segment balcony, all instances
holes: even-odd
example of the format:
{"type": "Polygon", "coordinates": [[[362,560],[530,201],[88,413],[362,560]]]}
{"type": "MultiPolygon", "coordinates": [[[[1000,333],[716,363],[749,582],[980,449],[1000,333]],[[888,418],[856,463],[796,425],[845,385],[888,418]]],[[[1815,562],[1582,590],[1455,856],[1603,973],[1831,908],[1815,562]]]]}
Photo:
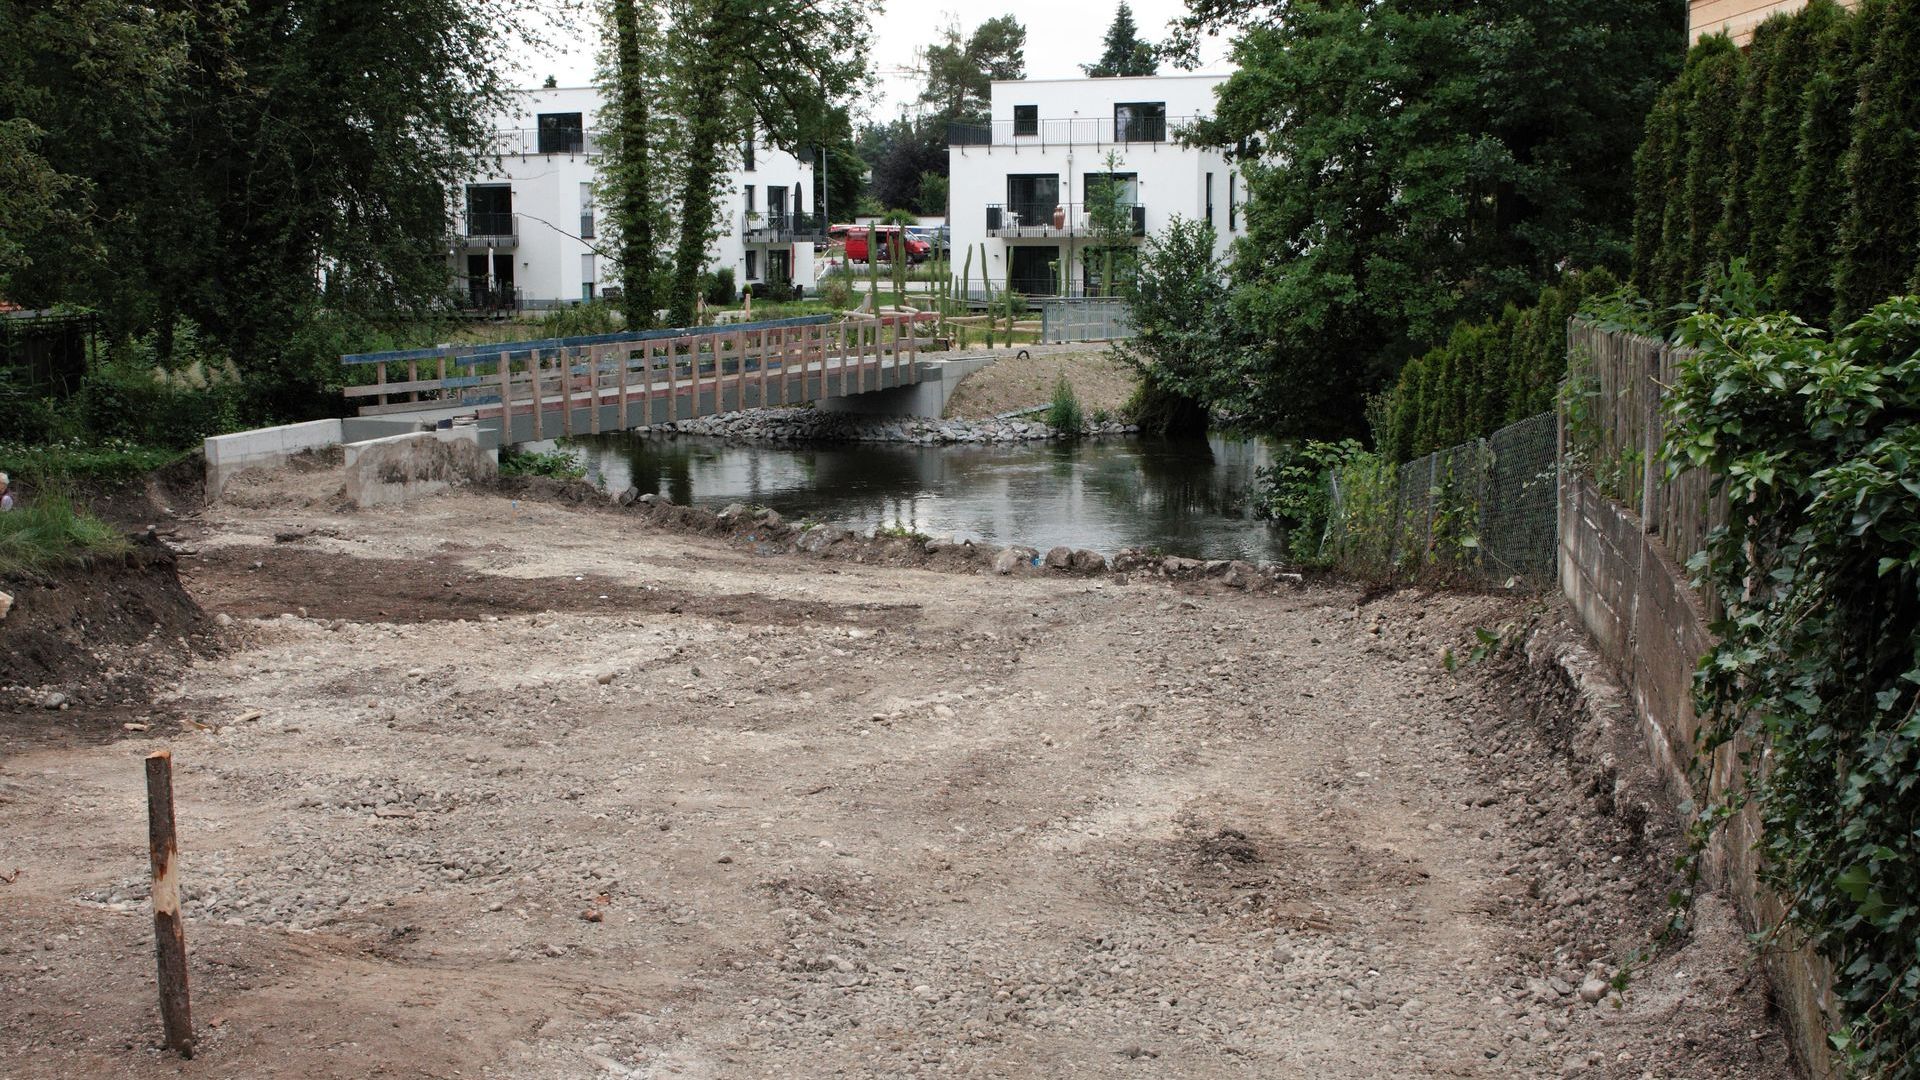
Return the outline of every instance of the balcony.
{"type": "Polygon", "coordinates": [[[602,133],[592,130],[550,130],[543,132],[539,128],[498,129],[493,133],[491,152],[501,156],[570,155],[592,156],[601,153],[602,133]]]}
{"type": "MultiPolygon", "coordinates": [[[[1094,216],[1086,204],[1047,202],[1018,202],[1009,204],[988,204],[986,208],[986,236],[1007,239],[1098,238],[1104,231],[1096,227],[1094,216]]],[[[1145,205],[1140,203],[1121,203],[1116,207],[1120,215],[1116,231],[1134,237],[1146,236],[1145,205]]]]}
{"type": "Polygon", "coordinates": [[[784,243],[810,241],[825,241],[827,234],[827,221],[819,213],[784,213],[766,214],[751,212],[742,217],[742,234],[745,241],[753,243],[784,243]]]}
{"type": "Polygon", "coordinates": [[[507,212],[472,212],[465,215],[463,222],[465,232],[455,237],[455,246],[468,249],[479,248],[510,249],[517,248],[518,234],[518,215],[507,212]]]}
{"type": "Polygon", "coordinates": [[[1162,117],[1135,116],[1124,119],[1106,116],[1041,119],[1037,122],[997,121],[986,124],[950,122],[948,126],[949,147],[1010,147],[1033,148],[1094,146],[1118,146],[1164,143],[1203,116],[1162,117]]]}

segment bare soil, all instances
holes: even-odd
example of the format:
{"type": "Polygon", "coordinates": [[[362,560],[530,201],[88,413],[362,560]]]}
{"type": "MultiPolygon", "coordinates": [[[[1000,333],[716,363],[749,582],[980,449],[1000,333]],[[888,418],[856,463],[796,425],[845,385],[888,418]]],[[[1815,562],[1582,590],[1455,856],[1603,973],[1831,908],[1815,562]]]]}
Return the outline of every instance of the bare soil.
{"type": "Polygon", "coordinates": [[[1049,403],[1057,381],[1063,375],[1072,386],[1083,409],[1089,413],[1101,409],[1117,413],[1133,393],[1137,381],[1130,368],[1107,351],[1062,354],[1045,354],[1022,359],[1015,357],[1001,358],[962,379],[946,407],[945,417],[956,419],[981,419],[1049,403]]]}
{"type": "Polygon", "coordinates": [[[767,552],[753,543],[665,530],[651,517],[468,491],[385,512],[345,513],[322,500],[209,511],[187,538],[186,587],[225,628],[228,653],[196,659],[143,699],[79,703],[71,712],[152,724],[117,740],[0,737],[0,1072],[10,1077],[903,1077],[1791,1077],[1748,947],[1716,897],[1699,902],[1691,936],[1660,944],[1678,834],[1636,758],[1578,752],[1563,725],[1564,694],[1543,692],[1514,658],[1446,670],[1442,649],[1466,655],[1474,630],[1545,616],[1510,598],[1424,593],[1372,597],[1322,582],[1262,592],[1141,577],[954,573],[767,552]],[[158,745],[174,750],[199,1053],[190,1063],[157,1052],[140,756],[158,745]],[[1582,1002],[1582,982],[1616,975],[1625,991],[1582,1002]]]}

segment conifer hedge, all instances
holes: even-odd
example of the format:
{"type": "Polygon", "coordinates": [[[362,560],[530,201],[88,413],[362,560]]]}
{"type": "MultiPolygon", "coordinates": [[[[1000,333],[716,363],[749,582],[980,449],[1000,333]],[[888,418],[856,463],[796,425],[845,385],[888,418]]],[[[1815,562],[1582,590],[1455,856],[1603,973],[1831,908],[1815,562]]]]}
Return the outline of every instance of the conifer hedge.
{"type": "Polygon", "coordinates": [[[1920,2],[1868,0],[1850,13],[1830,0],[1812,0],[1805,7],[1762,24],[1744,53],[1721,34],[1696,44],[1680,77],[1665,90],[1651,111],[1636,162],[1632,281],[1668,322],[1678,317],[1716,271],[1741,258],[1786,309],[1817,326],[1841,325],[1886,297],[1914,287],[1920,253],[1920,23],[1920,2]]]}
{"type": "Polygon", "coordinates": [[[1621,283],[1609,271],[1599,269],[1567,276],[1561,283],[1542,290],[1537,304],[1524,308],[1509,304],[1494,321],[1457,325],[1446,343],[1405,364],[1396,382],[1374,401],[1371,411],[1376,447],[1387,460],[1396,464],[1488,434],[1504,426],[1551,409],[1566,368],[1566,329],[1569,318],[1590,298],[1615,292],[1621,283]]]}

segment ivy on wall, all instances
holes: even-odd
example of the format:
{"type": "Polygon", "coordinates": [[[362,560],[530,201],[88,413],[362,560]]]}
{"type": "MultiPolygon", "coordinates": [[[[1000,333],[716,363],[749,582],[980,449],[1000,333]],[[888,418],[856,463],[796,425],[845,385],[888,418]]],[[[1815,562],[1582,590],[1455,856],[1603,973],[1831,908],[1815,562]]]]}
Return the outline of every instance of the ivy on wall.
{"type": "Polygon", "coordinates": [[[1832,337],[1788,315],[1736,316],[1696,313],[1681,326],[1682,339],[1700,350],[1669,393],[1668,462],[1712,471],[1731,509],[1693,569],[1725,606],[1713,629],[1720,641],[1699,667],[1695,685],[1709,753],[1729,754],[1741,735],[1767,754],[1743,753],[1741,782],[1716,795],[1701,820],[1708,827],[1750,801],[1760,813],[1764,879],[1788,902],[1787,919],[1834,967],[1841,1025],[1832,1038],[1858,1076],[1911,1076],[1920,1065],[1920,691],[1920,296],[1884,302],[1832,337]]]}

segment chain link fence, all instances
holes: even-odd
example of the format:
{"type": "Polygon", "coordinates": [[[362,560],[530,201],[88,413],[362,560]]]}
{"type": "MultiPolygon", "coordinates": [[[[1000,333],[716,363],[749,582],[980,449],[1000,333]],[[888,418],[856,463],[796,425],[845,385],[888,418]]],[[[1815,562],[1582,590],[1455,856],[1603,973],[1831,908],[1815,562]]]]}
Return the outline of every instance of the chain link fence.
{"type": "Polygon", "coordinates": [[[1550,587],[1557,580],[1557,419],[1550,411],[1498,430],[1490,436],[1433,453],[1398,467],[1368,465],[1334,472],[1328,530],[1323,548],[1342,568],[1367,577],[1431,577],[1537,590],[1550,587]]]}

